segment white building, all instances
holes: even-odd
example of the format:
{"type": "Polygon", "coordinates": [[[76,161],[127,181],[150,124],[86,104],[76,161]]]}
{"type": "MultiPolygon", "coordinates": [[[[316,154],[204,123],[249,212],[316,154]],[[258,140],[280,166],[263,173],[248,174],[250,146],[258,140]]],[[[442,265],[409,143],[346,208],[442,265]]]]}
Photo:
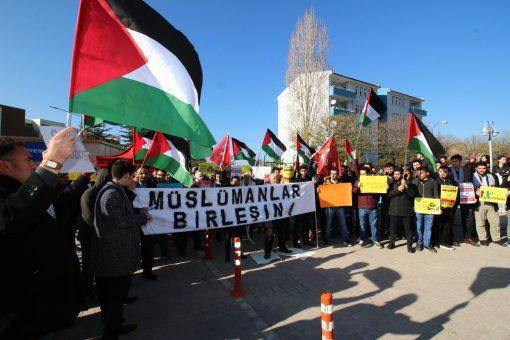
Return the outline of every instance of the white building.
{"type": "MultiPolygon", "coordinates": [[[[363,108],[371,88],[373,89],[387,107],[387,111],[382,115],[380,119],[385,120],[392,117],[400,115],[407,115],[410,111],[421,117],[426,116],[427,112],[421,107],[425,99],[419,98],[395,91],[390,88],[384,88],[379,85],[366,82],[329,71],[326,71],[327,76],[322,78],[326,82],[322,87],[326,92],[324,98],[328,99],[323,101],[323,112],[328,112],[332,115],[343,115],[352,114],[359,115],[363,108]]],[[[278,137],[285,145],[294,147],[295,141],[289,139],[289,93],[288,88],[285,88],[277,98],[278,102],[278,137]]]]}

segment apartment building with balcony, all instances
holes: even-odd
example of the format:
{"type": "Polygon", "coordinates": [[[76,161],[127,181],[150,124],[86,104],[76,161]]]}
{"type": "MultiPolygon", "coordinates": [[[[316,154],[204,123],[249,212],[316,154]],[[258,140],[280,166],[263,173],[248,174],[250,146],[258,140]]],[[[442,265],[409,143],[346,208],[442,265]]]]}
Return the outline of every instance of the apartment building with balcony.
{"type": "MultiPolygon", "coordinates": [[[[324,76],[317,79],[323,79],[324,83],[320,86],[327,93],[319,99],[323,108],[323,112],[329,112],[332,116],[345,115],[359,115],[372,88],[375,92],[386,105],[387,111],[382,115],[380,119],[385,121],[394,117],[406,115],[410,112],[414,113],[419,117],[427,116],[427,111],[423,109],[423,105],[424,99],[405,94],[380,85],[367,82],[343,75],[330,71],[326,71],[324,76]]],[[[288,135],[289,105],[290,95],[287,87],[277,98],[278,102],[278,136],[286,145],[293,146],[295,142],[290,140],[288,135]]],[[[373,124],[372,131],[376,133],[376,124],[373,124]]]]}

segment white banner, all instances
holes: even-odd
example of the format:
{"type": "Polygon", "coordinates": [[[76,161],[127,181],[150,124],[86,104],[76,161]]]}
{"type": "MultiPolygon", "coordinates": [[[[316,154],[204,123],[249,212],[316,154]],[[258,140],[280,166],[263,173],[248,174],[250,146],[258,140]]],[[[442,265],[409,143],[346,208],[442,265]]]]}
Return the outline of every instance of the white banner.
{"type": "Polygon", "coordinates": [[[312,182],[238,187],[200,188],[183,189],[165,188],[136,188],[137,198],[133,201],[135,208],[149,207],[153,219],[143,227],[144,234],[160,234],[222,228],[280,219],[315,211],[315,190],[312,182]]]}

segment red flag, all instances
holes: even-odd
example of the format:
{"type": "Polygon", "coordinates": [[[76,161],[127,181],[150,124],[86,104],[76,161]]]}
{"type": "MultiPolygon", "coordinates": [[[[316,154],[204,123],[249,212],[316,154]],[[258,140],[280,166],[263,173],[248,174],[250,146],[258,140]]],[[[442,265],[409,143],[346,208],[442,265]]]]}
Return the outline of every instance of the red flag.
{"type": "Polygon", "coordinates": [[[328,176],[331,168],[337,168],[340,176],[342,172],[340,158],[336,147],[336,143],[333,134],[316,152],[314,155],[315,162],[317,163],[317,172],[323,177],[328,176]]]}
{"type": "Polygon", "coordinates": [[[227,166],[231,164],[234,156],[233,150],[232,139],[229,134],[225,135],[220,141],[213,149],[210,158],[211,161],[222,166],[227,166]]]}

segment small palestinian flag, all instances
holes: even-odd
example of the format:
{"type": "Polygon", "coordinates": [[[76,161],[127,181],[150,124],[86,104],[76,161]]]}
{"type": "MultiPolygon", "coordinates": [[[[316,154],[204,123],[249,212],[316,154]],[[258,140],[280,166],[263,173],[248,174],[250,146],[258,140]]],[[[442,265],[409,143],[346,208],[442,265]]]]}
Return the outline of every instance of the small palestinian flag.
{"type": "Polygon", "coordinates": [[[234,159],[239,160],[246,160],[252,166],[254,166],[256,162],[255,158],[256,156],[255,152],[250,149],[245,143],[240,141],[240,140],[233,138],[232,137],[234,159]]]}
{"type": "Polygon", "coordinates": [[[145,165],[168,172],[172,177],[188,188],[192,186],[194,182],[193,176],[186,170],[187,159],[189,159],[189,147],[187,141],[181,138],[166,135],[160,132],[156,132],[146,156],[145,165]]]}
{"type": "Polygon", "coordinates": [[[140,130],[134,129],[133,134],[133,142],[134,160],[135,162],[144,160],[147,153],[152,143],[153,138],[155,133],[151,131],[140,130]]]}
{"type": "Polygon", "coordinates": [[[345,148],[344,150],[347,160],[352,163],[356,158],[356,150],[353,148],[352,147],[348,139],[346,137],[345,142],[345,148]]]}
{"type": "Polygon", "coordinates": [[[299,134],[297,134],[296,148],[298,155],[302,157],[304,161],[305,164],[309,164],[313,154],[315,153],[315,149],[306,144],[299,134]]]}
{"type": "Polygon", "coordinates": [[[202,84],[202,71],[198,55],[189,40],[142,0],[81,0],[76,29],[73,54],[69,102],[69,112],[84,114],[119,124],[158,131],[190,140],[201,146],[209,147],[215,144],[214,138],[198,113],[202,84]]]}
{"type": "Polygon", "coordinates": [[[286,151],[286,147],[276,136],[270,129],[267,129],[264,139],[262,143],[262,149],[275,161],[279,160],[284,152],[286,151]]]}
{"type": "Polygon", "coordinates": [[[86,127],[93,127],[100,124],[104,123],[104,120],[99,118],[91,117],[93,116],[84,115],[83,118],[83,125],[86,127]]]}
{"type": "Polygon", "coordinates": [[[386,110],[386,106],[376,94],[372,88],[368,96],[363,109],[359,117],[359,123],[366,127],[379,118],[386,110]]]}
{"type": "MultiPolygon", "coordinates": [[[[409,113],[409,121],[407,139],[407,149],[413,151],[420,152],[429,160],[431,164],[435,164],[438,158],[446,152],[440,142],[436,139],[421,120],[417,119],[413,113],[409,113]]],[[[436,171],[433,167],[430,171],[436,171]]]]}

